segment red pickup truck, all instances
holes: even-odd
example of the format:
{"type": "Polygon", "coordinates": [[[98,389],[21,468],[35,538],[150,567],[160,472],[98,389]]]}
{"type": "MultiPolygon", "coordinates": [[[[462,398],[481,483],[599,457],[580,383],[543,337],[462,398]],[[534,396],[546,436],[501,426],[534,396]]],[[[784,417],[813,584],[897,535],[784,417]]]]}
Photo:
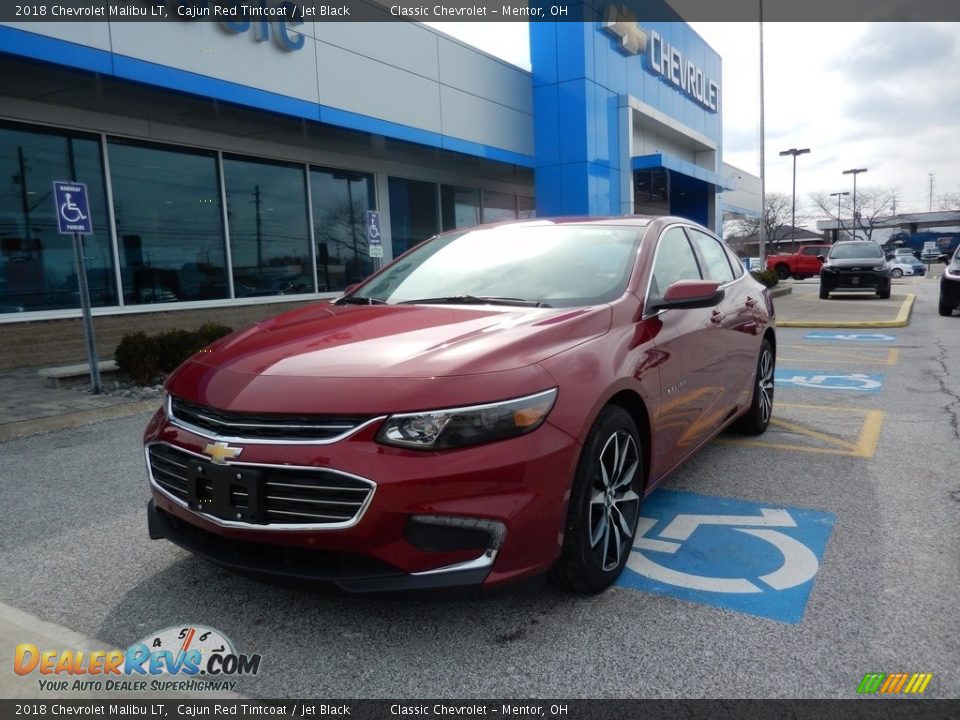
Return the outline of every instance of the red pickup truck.
{"type": "Polygon", "coordinates": [[[786,279],[792,277],[796,279],[801,279],[819,275],[821,263],[819,259],[820,255],[826,256],[832,247],[828,244],[819,244],[815,245],[801,245],[795,254],[777,254],[766,256],[766,269],[775,271],[780,279],[786,279]]]}

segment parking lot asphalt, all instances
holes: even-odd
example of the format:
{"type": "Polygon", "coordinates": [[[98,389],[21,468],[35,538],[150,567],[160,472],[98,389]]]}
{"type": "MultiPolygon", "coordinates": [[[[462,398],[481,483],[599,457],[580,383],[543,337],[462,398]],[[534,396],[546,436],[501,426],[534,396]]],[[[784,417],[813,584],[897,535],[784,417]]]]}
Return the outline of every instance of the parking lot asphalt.
{"type": "Polygon", "coordinates": [[[906,278],[894,281],[890,299],[880,299],[872,292],[832,292],[830,300],[821,300],[818,293],[819,279],[810,279],[802,281],[782,281],[783,285],[791,289],[790,293],[774,298],[778,327],[817,328],[888,328],[903,327],[908,324],[915,297],[915,288],[927,287],[937,282],[932,278],[906,278]]]}

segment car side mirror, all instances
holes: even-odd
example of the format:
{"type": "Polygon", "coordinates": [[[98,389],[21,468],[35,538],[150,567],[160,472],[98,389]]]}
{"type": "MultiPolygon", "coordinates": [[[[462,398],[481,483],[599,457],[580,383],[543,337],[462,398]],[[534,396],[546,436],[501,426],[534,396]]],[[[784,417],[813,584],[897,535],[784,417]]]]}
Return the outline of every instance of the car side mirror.
{"type": "Polygon", "coordinates": [[[718,282],[699,280],[679,280],[670,285],[662,297],[652,299],[650,305],[646,310],[648,314],[667,309],[690,309],[710,307],[717,305],[725,297],[725,290],[721,289],[718,282]]]}

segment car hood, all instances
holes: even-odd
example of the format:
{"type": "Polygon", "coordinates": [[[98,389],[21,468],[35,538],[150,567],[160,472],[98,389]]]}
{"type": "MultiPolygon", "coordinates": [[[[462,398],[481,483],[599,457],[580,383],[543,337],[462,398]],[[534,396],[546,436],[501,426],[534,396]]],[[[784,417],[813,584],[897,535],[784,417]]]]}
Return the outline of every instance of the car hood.
{"type": "Polygon", "coordinates": [[[609,331],[612,314],[610,306],[570,309],[420,305],[398,306],[338,306],[322,303],[276,317],[218,341],[183,364],[166,382],[169,393],[225,409],[256,411],[291,411],[311,408],[321,395],[329,412],[357,412],[363,409],[416,407],[492,400],[538,391],[556,384],[536,363],[609,331]]]}

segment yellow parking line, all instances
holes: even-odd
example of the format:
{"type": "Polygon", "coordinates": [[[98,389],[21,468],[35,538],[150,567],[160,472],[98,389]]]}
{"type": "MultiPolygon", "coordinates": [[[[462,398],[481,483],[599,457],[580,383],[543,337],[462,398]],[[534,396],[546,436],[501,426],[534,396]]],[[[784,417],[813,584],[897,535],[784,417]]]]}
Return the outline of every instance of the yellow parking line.
{"type": "MultiPolygon", "coordinates": [[[[800,349],[804,352],[827,357],[832,363],[855,364],[861,365],[866,364],[895,365],[899,362],[900,348],[887,348],[885,358],[865,354],[862,350],[855,352],[849,349],[841,349],[821,347],[815,347],[807,345],[782,345],[781,348],[800,349]]],[[[787,356],[779,356],[777,361],[784,361],[792,363],[803,362],[823,362],[823,358],[810,358],[787,356]]]]}
{"type": "Polygon", "coordinates": [[[800,409],[857,414],[863,416],[863,422],[855,443],[800,424],[775,417],[771,419],[771,425],[821,442],[826,446],[806,446],[766,440],[721,438],[716,441],[722,444],[728,444],[752,447],[789,450],[808,453],[838,455],[850,457],[869,458],[875,454],[885,415],[883,411],[851,407],[810,405],[785,403],[779,403],[774,407],[800,409]]]}

